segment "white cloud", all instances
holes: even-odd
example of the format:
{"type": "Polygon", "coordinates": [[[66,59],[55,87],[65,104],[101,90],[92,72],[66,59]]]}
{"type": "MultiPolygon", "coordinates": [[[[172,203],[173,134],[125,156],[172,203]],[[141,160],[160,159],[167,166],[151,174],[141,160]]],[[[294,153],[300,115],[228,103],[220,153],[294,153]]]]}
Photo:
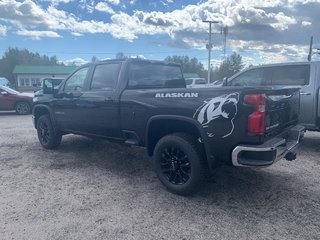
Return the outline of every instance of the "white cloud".
{"type": "MultiPolygon", "coordinates": [[[[59,37],[58,32],[68,32],[75,36],[80,36],[87,33],[109,33],[115,38],[124,39],[132,41],[142,35],[167,35],[171,40],[170,44],[176,47],[203,49],[207,40],[208,24],[202,23],[203,19],[218,21],[222,24],[214,24],[214,31],[219,31],[221,25],[229,26],[228,46],[235,50],[260,52],[264,59],[274,59],[274,56],[285,54],[286,59],[295,57],[301,59],[303,46],[307,45],[305,37],[317,31],[316,26],[312,23],[320,21],[320,16],[317,12],[309,14],[315,7],[309,3],[320,5],[320,0],[257,0],[253,1],[249,0],[214,0],[200,1],[195,5],[187,5],[179,9],[169,12],[152,11],[150,12],[137,10],[130,14],[123,12],[115,12],[109,5],[119,6],[125,3],[118,0],[102,0],[98,1],[88,0],[80,0],[78,5],[89,12],[94,10],[106,12],[111,15],[109,22],[95,20],[93,15],[86,15],[86,20],[82,19],[81,14],[76,15],[71,12],[58,9],[59,3],[68,3],[74,0],[51,0],[51,4],[45,9],[34,1],[28,0],[19,1],[11,0],[0,0],[0,19],[18,29],[20,34],[38,39],[44,37],[59,37]],[[272,52],[267,46],[275,46],[272,52]],[[40,29],[48,31],[36,31],[40,29]]],[[[129,4],[134,4],[137,0],[130,0],[129,4]]],[[[174,0],[162,0],[171,4],[174,0]]]]}
{"type": "Polygon", "coordinates": [[[23,29],[25,30],[19,30],[15,33],[18,35],[29,37],[35,40],[39,40],[43,38],[57,38],[61,37],[58,33],[51,31],[43,31],[31,30],[27,30],[23,29]]]}
{"type": "Polygon", "coordinates": [[[111,14],[115,14],[114,10],[107,4],[103,2],[99,2],[95,7],[95,9],[99,11],[104,12],[111,14]]]}
{"type": "Polygon", "coordinates": [[[0,38],[3,37],[5,37],[7,32],[7,27],[2,25],[0,25],[0,38]]]}
{"type": "Polygon", "coordinates": [[[64,63],[65,65],[70,66],[74,65],[76,66],[80,66],[89,62],[79,57],[76,58],[70,59],[62,61],[60,61],[60,63],[64,63]]]}
{"type": "Polygon", "coordinates": [[[71,2],[75,0],[52,0],[51,3],[51,4],[55,6],[61,4],[59,3],[63,3],[66,4],[71,2]]]}
{"type": "Polygon", "coordinates": [[[78,37],[83,36],[83,34],[75,32],[71,32],[72,35],[78,37]]]}
{"type": "Polygon", "coordinates": [[[146,59],[146,57],[144,55],[140,54],[138,55],[129,56],[131,57],[129,58],[142,59],[146,59]]]}
{"type": "Polygon", "coordinates": [[[107,0],[110,4],[117,5],[121,4],[120,3],[120,0],[107,0]]]}
{"type": "Polygon", "coordinates": [[[302,26],[308,26],[312,25],[312,23],[308,21],[303,21],[301,22],[302,26]]]}

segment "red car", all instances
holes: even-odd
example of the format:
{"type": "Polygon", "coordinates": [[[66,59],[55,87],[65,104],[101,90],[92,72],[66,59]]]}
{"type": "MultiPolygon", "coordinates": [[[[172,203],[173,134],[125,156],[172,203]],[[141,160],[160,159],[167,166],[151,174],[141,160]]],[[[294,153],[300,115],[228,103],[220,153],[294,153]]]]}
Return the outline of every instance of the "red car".
{"type": "Polygon", "coordinates": [[[31,112],[32,107],[33,95],[32,93],[21,93],[10,88],[5,86],[0,86],[0,110],[15,110],[19,115],[30,114],[31,112]]]}

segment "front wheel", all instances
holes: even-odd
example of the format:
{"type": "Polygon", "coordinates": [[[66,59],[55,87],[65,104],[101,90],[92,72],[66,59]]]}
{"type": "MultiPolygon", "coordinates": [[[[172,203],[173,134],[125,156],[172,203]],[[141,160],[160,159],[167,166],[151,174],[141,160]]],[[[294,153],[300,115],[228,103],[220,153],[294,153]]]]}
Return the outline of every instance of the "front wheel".
{"type": "Polygon", "coordinates": [[[207,168],[203,158],[200,144],[197,139],[187,134],[178,133],[176,134],[168,135],[160,139],[156,146],[154,151],[155,169],[160,181],[172,192],[181,195],[188,195],[193,193],[199,189],[203,184],[206,177],[207,168]]]}
{"type": "Polygon", "coordinates": [[[53,149],[58,147],[61,143],[62,135],[59,133],[55,132],[50,118],[48,115],[44,115],[40,117],[37,122],[37,132],[38,138],[42,146],[47,149],[53,149]]]}
{"type": "Polygon", "coordinates": [[[18,102],[15,107],[16,113],[20,115],[25,115],[31,113],[31,108],[29,104],[30,103],[24,102],[18,102]]]}

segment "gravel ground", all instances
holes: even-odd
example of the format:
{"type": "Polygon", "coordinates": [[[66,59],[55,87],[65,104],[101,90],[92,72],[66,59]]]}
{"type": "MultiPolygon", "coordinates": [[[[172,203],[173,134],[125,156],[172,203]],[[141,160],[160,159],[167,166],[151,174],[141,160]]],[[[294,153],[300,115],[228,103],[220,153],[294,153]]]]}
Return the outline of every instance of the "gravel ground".
{"type": "Polygon", "coordinates": [[[320,239],[320,133],[308,132],[300,149],[298,160],[293,162],[281,161],[271,167],[263,169],[248,169],[225,167],[218,168],[201,192],[191,197],[176,196],[166,191],[156,177],[150,160],[145,153],[144,149],[125,147],[102,141],[94,141],[84,137],[71,135],[63,137],[63,142],[59,150],[51,151],[42,149],[38,141],[29,116],[17,116],[12,113],[0,113],[0,239],[255,239],[320,239]]]}

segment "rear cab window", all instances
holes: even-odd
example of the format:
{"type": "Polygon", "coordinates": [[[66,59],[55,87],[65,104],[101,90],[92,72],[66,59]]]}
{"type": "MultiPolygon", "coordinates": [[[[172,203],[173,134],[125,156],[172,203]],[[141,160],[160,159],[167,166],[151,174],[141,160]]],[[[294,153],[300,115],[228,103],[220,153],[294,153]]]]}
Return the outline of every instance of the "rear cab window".
{"type": "Polygon", "coordinates": [[[129,77],[128,87],[133,89],[140,88],[181,88],[186,86],[185,80],[184,80],[180,66],[175,65],[162,63],[142,62],[139,62],[130,64],[129,77]]]}
{"type": "Polygon", "coordinates": [[[271,67],[272,69],[271,74],[272,72],[271,85],[283,85],[290,86],[290,85],[294,86],[301,85],[301,86],[310,84],[309,83],[310,75],[310,65],[289,65],[287,66],[283,66],[271,67]]]}

